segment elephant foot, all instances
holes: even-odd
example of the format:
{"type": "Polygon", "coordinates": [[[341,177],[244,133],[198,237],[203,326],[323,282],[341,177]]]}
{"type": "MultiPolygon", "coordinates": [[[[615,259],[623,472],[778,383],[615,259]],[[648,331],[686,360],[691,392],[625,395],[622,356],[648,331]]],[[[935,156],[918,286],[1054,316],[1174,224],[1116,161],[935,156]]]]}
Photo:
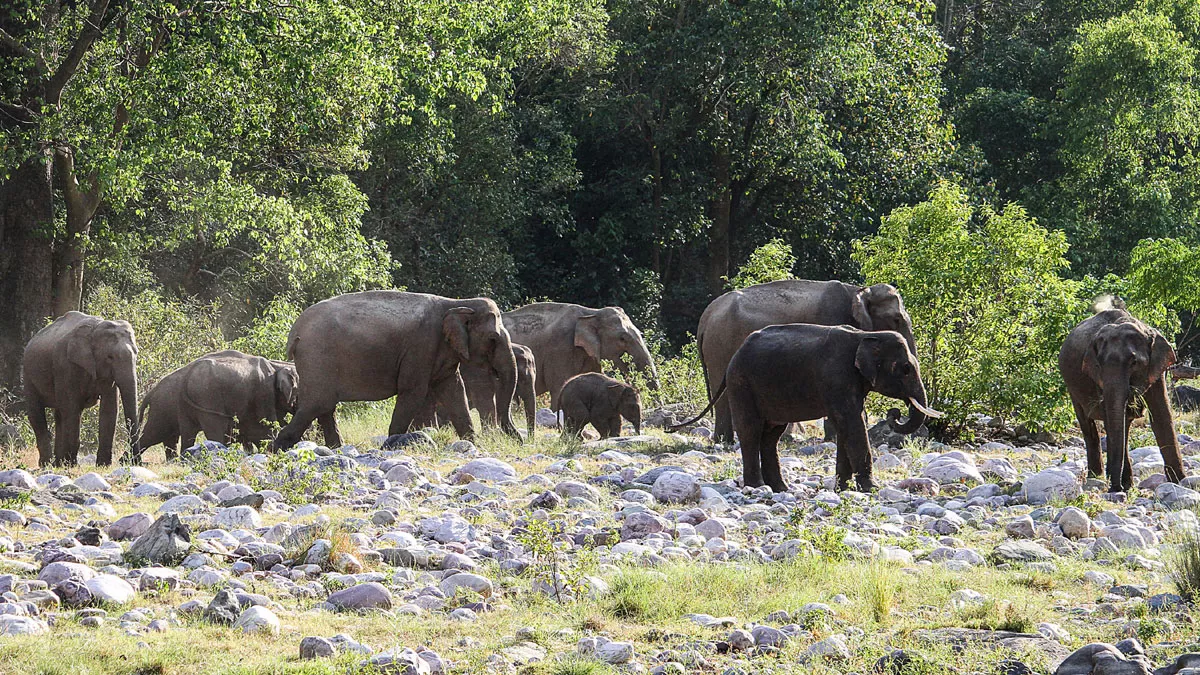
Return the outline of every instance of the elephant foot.
{"type": "Polygon", "coordinates": [[[839,492],[847,490],[849,487],[849,476],[838,476],[836,479],[835,490],[839,492]]]}
{"type": "Polygon", "coordinates": [[[870,477],[859,477],[856,479],[857,491],[865,493],[870,493],[875,491],[876,487],[870,477]]]}
{"type": "Polygon", "coordinates": [[[774,493],[783,493],[789,491],[789,486],[784,482],[778,482],[770,485],[770,486],[774,493]]]}
{"type": "Polygon", "coordinates": [[[1116,486],[1112,486],[1111,491],[1101,495],[1104,500],[1115,503],[1122,503],[1126,500],[1127,496],[1126,492],[1119,490],[1116,486]]]}
{"type": "Polygon", "coordinates": [[[743,487],[756,488],[761,487],[765,485],[764,481],[760,478],[744,478],[743,483],[743,487]]]}

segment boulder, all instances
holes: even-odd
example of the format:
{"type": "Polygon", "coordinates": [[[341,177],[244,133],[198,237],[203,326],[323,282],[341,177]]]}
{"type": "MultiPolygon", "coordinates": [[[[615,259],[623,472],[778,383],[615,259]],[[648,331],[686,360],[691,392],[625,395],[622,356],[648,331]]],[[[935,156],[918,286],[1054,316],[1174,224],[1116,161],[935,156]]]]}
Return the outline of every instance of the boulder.
{"type": "Polygon", "coordinates": [[[220,528],[229,530],[240,529],[254,530],[262,525],[261,518],[257,510],[250,506],[243,505],[219,509],[213,518],[212,523],[213,528],[220,528]]]}
{"type": "Polygon", "coordinates": [[[279,634],[281,627],[279,618],[269,609],[263,606],[251,606],[240,614],[232,627],[244,633],[269,633],[275,635],[279,634]]]}
{"type": "Polygon", "coordinates": [[[241,615],[242,611],[238,598],[232,590],[226,588],[219,591],[203,612],[204,618],[211,622],[224,625],[233,625],[241,615]]]}
{"type": "Polygon", "coordinates": [[[677,471],[667,471],[658,476],[651,487],[651,494],[661,503],[667,504],[686,503],[697,503],[700,499],[701,488],[698,480],[689,473],[677,471]]]}
{"type": "Polygon", "coordinates": [[[498,481],[514,480],[518,477],[516,470],[507,463],[495,458],[480,458],[471,461],[459,468],[455,473],[458,475],[467,474],[481,480],[498,481]]]}
{"type": "Polygon", "coordinates": [[[109,574],[101,574],[86,581],[86,585],[95,601],[120,605],[132,602],[136,595],[134,588],[122,578],[109,574]]]}
{"type": "Polygon", "coordinates": [[[1101,643],[1092,643],[1075,651],[1062,662],[1054,672],[1054,675],[1152,675],[1152,665],[1141,655],[1128,656],[1111,644],[1101,643]]]}
{"type": "Polygon", "coordinates": [[[1055,555],[1041,545],[1031,541],[1020,540],[1002,543],[993,550],[992,557],[997,564],[1004,563],[1024,563],[1054,559],[1055,555]]]}
{"type": "Polygon", "coordinates": [[[176,513],[167,513],[154,522],[145,532],[136,539],[130,548],[127,555],[134,558],[144,558],[158,565],[174,565],[183,558],[191,546],[191,532],[189,527],[181,521],[176,513]]]}
{"type": "Polygon", "coordinates": [[[1055,499],[1069,500],[1079,496],[1083,492],[1079,479],[1071,472],[1064,469],[1050,468],[1044,470],[1025,479],[1022,485],[1022,493],[1027,504],[1036,505],[1044,504],[1055,499]]]}
{"type": "Polygon", "coordinates": [[[363,583],[335,592],[328,597],[327,601],[337,609],[343,611],[360,611],[374,609],[391,609],[394,601],[389,590],[381,584],[376,582],[363,583]]]}
{"type": "Polygon", "coordinates": [[[967,453],[955,450],[942,454],[934,458],[922,471],[922,476],[935,480],[941,484],[959,483],[966,481],[972,481],[976,483],[982,483],[986,482],[976,467],[972,458],[967,453]]]}

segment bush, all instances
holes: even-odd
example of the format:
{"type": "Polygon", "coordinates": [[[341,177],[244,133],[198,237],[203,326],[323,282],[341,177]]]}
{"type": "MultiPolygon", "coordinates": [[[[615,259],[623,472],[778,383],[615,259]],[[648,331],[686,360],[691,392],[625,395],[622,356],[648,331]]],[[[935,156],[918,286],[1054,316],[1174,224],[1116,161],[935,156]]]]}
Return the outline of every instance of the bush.
{"type": "MultiPolygon", "coordinates": [[[[647,334],[647,341],[659,378],[659,389],[655,391],[649,388],[649,377],[631,367],[626,374],[622,374],[606,363],[604,370],[634,386],[641,394],[644,413],[655,407],[671,404],[683,404],[698,411],[708,405],[708,394],[696,341],[689,333],[687,341],[681,349],[678,356],[672,357],[664,355],[661,350],[664,341],[647,334]]],[[[625,354],[626,362],[632,367],[632,360],[625,354]]]]}
{"type": "Polygon", "coordinates": [[[287,360],[286,345],[290,329],[304,308],[287,296],[276,296],[243,332],[242,336],[235,340],[233,344],[234,348],[246,353],[279,360],[287,360]]]}
{"type": "Polygon", "coordinates": [[[790,246],[777,237],[758,247],[750,256],[746,263],[740,267],[736,275],[731,279],[727,279],[729,288],[733,290],[745,288],[753,285],[794,278],[792,270],[797,261],[790,246]]]}
{"type": "Polygon", "coordinates": [[[1019,422],[1041,424],[1063,430],[1073,419],[1057,365],[1057,355],[1064,337],[1088,312],[1088,303],[1081,299],[1082,284],[1059,277],[1067,269],[1065,236],[1042,228],[1021,207],[1011,204],[998,211],[987,205],[973,206],[961,187],[944,182],[932,190],[927,201],[912,207],[900,207],[884,218],[877,236],[856,242],[853,257],[861,266],[867,283],[892,283],[900,289],[913,319],[923,375],[932,405],[948,414],[942,422],[950,432],[961,431],[969,413],[986,412],[1019,422]]]}
{"type": "Polygon", "coordinates": [[[1200,601],[1200,532],[1193,528],[1187,528],[1179,539],[1174,551],[1167,561],[1169,573],[1179,595],[1191,604],[1200,601]]]}

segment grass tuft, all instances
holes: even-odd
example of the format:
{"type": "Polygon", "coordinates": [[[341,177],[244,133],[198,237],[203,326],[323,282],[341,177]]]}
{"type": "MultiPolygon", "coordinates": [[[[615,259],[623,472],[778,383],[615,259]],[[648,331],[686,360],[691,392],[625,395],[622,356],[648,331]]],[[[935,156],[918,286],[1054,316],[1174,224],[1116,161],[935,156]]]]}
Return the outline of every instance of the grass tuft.
{"type": "Polygon", "coordinates": [[[1189,528],[1180,535],[1179,541],[1173,554],[1168,557],[1167,562],[1168,571],[1179,595],[1191,604],[1200,600],[1200,532],[1193,528],[1189,528]]]}

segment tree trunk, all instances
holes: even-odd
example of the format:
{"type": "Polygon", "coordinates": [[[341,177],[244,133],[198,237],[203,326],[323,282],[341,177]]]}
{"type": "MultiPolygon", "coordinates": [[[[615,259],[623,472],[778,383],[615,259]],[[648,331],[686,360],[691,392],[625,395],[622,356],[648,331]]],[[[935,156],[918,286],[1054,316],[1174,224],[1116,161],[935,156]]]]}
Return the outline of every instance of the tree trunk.
{"type": "Polygon", "coordinates": [[[14,171],[0,187],[0,388],[19,389],[22,355],[27,341],[42,326],[52,310],[52,286],[53,196],[49,158],[38,156],[31,159],[14,171]]]}
{"type": "Polygon", "coordinates": [[[724,291],[730,268],[731,189],[729,148],[722,144],[715,151],[713,160],[714,194],[710,207],[710,223],[708,239],[708,254],[707,283],[710,294],[719,295],[724,291]]]}
{"type": "Polygon", "coordinates": [[[54,165],[59,187],[64,196],[67,228],[63,241],[56,243],[54,257],[54,316],[60,316],[70,311],[81,310],[85,250],[93,217],[99,205],[99,190],[94,184],[94,180],[84,179],[93,187],[89,191],[80,185],[76,173],[72,151],[64,148],[56,152],[54,165]]]}

